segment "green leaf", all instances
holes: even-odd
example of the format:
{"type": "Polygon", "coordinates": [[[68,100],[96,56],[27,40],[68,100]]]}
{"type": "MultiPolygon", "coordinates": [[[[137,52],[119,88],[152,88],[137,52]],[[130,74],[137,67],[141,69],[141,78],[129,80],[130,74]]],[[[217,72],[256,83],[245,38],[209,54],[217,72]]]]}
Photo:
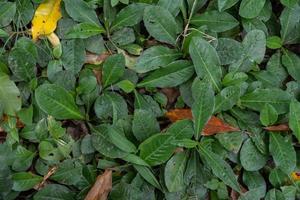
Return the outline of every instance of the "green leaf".
{"type": "Polygon", "coordinates": [[[266,196],[265,195],[265,200],[285,200],[284,196],[280,190],[274,188],[270,190],[269,190],[266,196]]]}
{"type": "Polygon", "coordinates": [[[120,11],[117,15],[111,26],[111,30],[115,30],[124,27],[130,27],[135,25],[141,22],[143,18],[144,10],[146,6],[146,4],[138,3],[134,3],[127,6],[121,10],[120,11]]]}
{"type": "Polygon", "coordinates": [[[21,173],[17,173],[13,174],[12,178],[13,180],[13,190],[18,191],[26,191],[32,189],[32,188],[43,180],[43,177],[27,172],[19,172],[21,173]]]}
{"type": "Polygon", "coordinates": [[[181,191],[184,187],[184,173],[186,165],[187,159],[188,158],[186,153],[185,152],[181,152],[176,154],[167,162],[164,173],[164,177],[166,186],[169,192],[176,192],[181,191]]]}
{"type": "Polygon", "coordinates": [[[106,87],[114,83],[120,79],[123,75],[125,70],[125,60],[123,55],[121,54],[116,54],[111,56],[106,59],[103,65],[102,74],[103,86],[106,87]]]}
{"type": "Polygon", "coordinates": [[[88,38],[92,36],[100,34],[105,32],[104,28],[89,22],[83,22],[85,23],[81,23],[74,26],[66,33],[65,38],[68,39],[72,39],[81,38],[83,39],[88,38]]]}
{"type": "Polygon", "coordinates": [[[243,48],[240,42],[237,41],[229,38],[219,38],[218,41],[218,45],[216,49],[218,53],[220,60],[220,61],[222,65],[226,65],[231,64],[237,61],[241,58],[243,52],[243,48]]]}
{"type": "Polygon", "coordinates": [[[248,79],[248,75],[246,73],[242,72],[238,72],[234,73],[235,72],[230,72],[228,73],[227,73],[224,77],[222,81],[222,84],[225,86],[238,85],[242,83],[248,79]]]}
{"type": "Polygon", "coordinates": [[[138,165],[133,165],[134,167],[143,178],[152,185],[157,188],[157,189],[162,190],[160,185],[158,181],[155,177],[154,175],[149,168],[144,166],[138,165]]]}
{"type": "Polygon", "coordinates": [[[256,90],[241,97],[241,105],[247,107],[256,111],[261,111],[267,103],[274,107],[278,114],[282,114],[288,111],[290,100],[291,102],[291,97],[289,93],[280,89],[274,88],[270,89],[256,89],[256,90]]]}
{"type": "Polygon", "coordinates": [[[65,69],[69,70],[74,73],[72,74],[77,74],[81,69],[83,65],[85,62],[85,55],[86,55],[85,51],[84,42],[80,39],[74,39],[70,40],[66,40],[62,41],[62,49],[63,53],[61,58],[62,62],[63,65],[65,69]]]}
{"type": "Polygon", "coordinates": [[[218,113],[221,111],[226,111],[232,108],[238,101],[240,97],[241,93],[240,88],[237,86],[230,86],[225,88],[216,96],[215,103],[214,112],[217,113],[218,113]]]}
{"type": "Polygon", "coordinates": [[[242,0],[242,1],[240,5],[239,11],[239,15],[245,18],[254,18],[258,16],[263,8],[265,4],[266,0],[242,0]]]}
{"type": "Polygon", "coordinates": [[[250,171],[257,171],[265,166],[266,162],[267,162],[267,158],[266,156],[261,154],[253,143],[251,139],[250,138],[246,140],[243,145],[240,152],[240,158],[241,164],[245,170],[250,171]]]}
{"type": "Polygon", "coordinates": [[[138,156],[134,154],[129,154],[124,157],[121,157],[123,158],[121,159],[131,163],[138,165],[149,167],[150,167],[143,159],[138,156]]]}
{"type": "Polygon", "coordinates": [[[154,166],[159,165],[163,163],[169,159],[173,153],[174,148],[175,148],[174,144],[172,144],[173,136],[169,134],[156,134],[147,139],[141,143],[139,147],[140,151],[140,157],[146,161],[150,166],[154,166]]]}
{"type": "Polygon", "coordinates": [[[243,174],[243,181],[247,186],[250,191],[255,191],[258,197],[258,198],[262,198],[265,196],[266,192],[266,183],[263,176],[258,172],[252,172],[244,171],[243,174]]]}
{"type": "Polygon", "coordinates": [[[214,92],[210,84],[205,82],[201,82],[195,86],[198,90],[196,91],[200,94],[195,96],[196,92],[195,94],[194,90],[193,92],[195,99],[195,101],[192,106],[192,113],[194,121],[195,138],[198,139],[200,134],[201,134],[202,130],[208,121],[211,117],[213,113],[215,104],[214,93],[214,92]]]}
{"type": "Polygon", "coordinates": [[[56,184],[47,184],[46,186],[35,194],[33,198],[35,200],[47,200],[51,199],[60,200],[74,200],[75,196],[74,193],[65,186],[56,184]]]}
{"type": "Polygon", "coordinates": [[[180,61],[175,61],[169,64],[163,68],[157,70],[151,73],[143,79],[144,80],[137,85],[139,87],[158,87],[162,88],[167,87],[174,87],[179,85],[188,80],[194,73],[194,68],[190,62],[183,60],[178,60],[180,61]]]}
{"type": "MultiPolygon", "coordinates": [[[[9,79],[9,76],[1,72],[0,73],[0,111],[2,107],[3,108],[3,112],[9,115],[10,115],[14,116],[16,112],[20,110],[21,108],[22,102],[21,104],[20,92],[18,88],[16,86],[14,82],[9,79]]],[[[0,112],[1,114],[1,110],[0,112]]]]}
{"type": "Polygon", "coordinates": [[[71,160],[66,160],[59,164],[58,168],[55,173],[51,176],[51,180],[53,180],[59,183],[65,184],[68,185],[74,185],[78,184],[81,180],[82,170],[82,165],[71,160]]]}
{"type": "Polygon", "coordinates": [[[1,2],[0,3],[0,27],[4,27],[9,25],[13,19],[14,16],[16,12],[16,3],[14,2],[9,2],[3,1],[1,2]]]}
{"type": "Polygon", "coordinates": [[[133,84],[131,81],[127,80],[123,80],[119,82],[116,84],[116,85],[126,93],[131,93],[135,88],[134,82],[133,84]]]}
{"type": "Polygon", "coordinates": [[[286,174],[289,175],[295,169],[296,165],[296,153],[291,141],[289,137],[284,137],[282,136],[278,133],[272,133],[271,131],[270,136],[270,140],[269,149],[270,153],[272,156],[276,166],[286,174]]]}
{"type": "Polygon", "coordinates": [[[148,138],[152,135],[157,133],[161,131],[160,130],[159,124],[156,119],[152,112],[150,112],[146,110],[141,109],[137,109],[134,111],[134,115],[132,123],[132,131],[134,135],[139,141],[143,141],[148,138]]]}
{"type": "Polygon", "coordinates": [[[137,59],[137,62],[134,68],[135,71],[139,73],[143,73],[166,66],[167,65],[181,56],[181,53],[174,49],[170,49],[166,47],[162,46],[154,46],[144,51],[141,56],[137,59]]]}
{"type": "Polygon", "coordinates": [[[36,154],[34,152],[30,151],[23,147],[24,146],[19,145],[16,150],[16,155],[15,153],[14,161],[12,165],[12,169],[16,171],[25,171],[29,169],[32,164],[33,159],[36,154]]]}
{"type": "Polygon", "coordinates": [[[203,146],[200,144],[199,146],[198,144],[200,156],[202,156],[206,162],[208,166],[212,169],[214,175],[222,180],[225,184],[229,186],[236,191],[240,193],[241,191],[241,189],[234,173],[229,164],[224,161],[220,156],[208,150],[203,146]]]}
{"type": "Polygon", "coordinates": [[[159,0],[157,4],[157,5],[165,8],[175,17],[177,16],[183,3],[183,1],[181,0],[171,0],[173,1],[167,0],[159,0]]]}
{"type": "Polygon", "coordinates": [[[230,8],[236,4],[239,0],[218,0],[218,10],[221,12],[229,8],[230,8]]]}
{"type": "Polygon", "coordinates": [[[222,71],[220,65],[220,60],[218,56],[217,52],[211,44],[203,39],[199,37],[194,37],[189,47],[189,52],[194,64],[195,70],[197,74],[200,78],[206,78],[210,81],[214,88],[218,91],[220,91],[220,84],[222,75],[222,71]]]}
{"type": "Polygon", "coordinates": [[[224,12],[219,12],[215,10],[211,10],[213,11],[208,11],[200,15],[198,15],[194,16],[191,20],[191,24],[196,26],[199,27],[203,26],[207,26],[208,29],[215,32],[222,32],[227,31],[237,26],[239,23],[233,16],[228,13],[224,12]]]}
{"type": "Polygon", "coordinates": [[[272,37],[268,37],[266,41],[266,44],[268,48],[273,49],[278,49],[282,47],[282,41],[280,37],[276,36],[270,36],[272,37]]]}
{"type": "Polygon", "coordinates": [[[297,39],[299,39],[299,31],[297,31],[299,28],[299,24],[297,23],[300,19],[300,6],[295,6],[291,8],[285,7],[280,16],[280,22],[281,28],[280,32],[282,40],[284,44],[295,43],[297,43],[297,39]]]}
{"type": "Polygon", "coordinates": [[[159,41],[174,45],[176,44],[177,35],[178,31],[177,24],[174,17],[172,15],[169,11],[162,7],[158,6],[149,6],[145,9],[143,18],[145,26],[150,35],[152,36],[159,41]]]}
{"type": "Polygon", "coordinates": [[[80,111],[75,103],[73,96],[67,91],[63,88],[57,85],[53,84],[43,84],[36,89],[35,94],[35,98],[39,107],[45,112],[49,115],[50,115],[58,119],[84,119],[84,118],[80,111]]]}
{"type": "Polygon", "coordinates": [[[9,67],[13,73],[19,80],[28,82],[33,79],[36,75],[36,70],[37,50],[35,44],[30,40],[27,38],[22,38],[17,41],[17,42],[13,49],[10,51],[8,59],[9,67]]]}
{"type": "Polygon", "coordinates": [[[7,38],[9,35],[7,32],[1,29],[0,30],[0,38],[7,38]]]}
{"type": "Polygon", "coordinates": [[[246,56],[246,58],[250,60],[252,62],[261,63],[263,60],[265,54],[266,48],[266,37],[263,31],[259,30],[253,30],[249,32],[248,32],[244,39],[242,43],[246,56]]]}
{"type": "Polygon", "coordinates": [[[217,134],[214,136],[225,149],[232,152],[237,154],[239,151],[242,145],[244,139],[242,134],[240,133],[242,132],[229,132],[231,133],[227,133],[217,134]]]}
{"type": "Polygon", "coordinates": [[[289,111],[290,109],[289,116],[289,126],[291,130],[292,130],[294,135],[295,135],[299,142],[300,140],[300,103],[296,100],[292,100],[290,104],[289,111]]]}
{"type": "Polygon", "coordinates": [[[263,108],[260,113],[260,119],[261,123],[265,126],[268,126],[273,124],[277,121],[278,117],[277,111],[275,109],[272,105],[268,104],[266,104],[263,108]]]}
{"type": "Polygon", "coordinates": [[[112,118],[114,123],[115,123],[120,119],[125,119],[128,115],[128,110],[126,102],[122,96],[116,93],[110,92],[106,92],[97,98],[94,105],[94,109],[96,114],[98,118],[102,119],[106,119],[110,117],[112,118]]]}
{"type": "Polygon", "coordinates": [[[97,127],[94,127],[90,126],[92,134],[92,143],[95,149],[105,156],[112,158],[121,158],[127,155],[127,153],[118,148],[115,144],[112,143],[109,134],[109,126],[107,125],[101,125],[97,127]]]}
{"type": "Polygon", "coordinates": [[[86,1],[80,0],[63,0],[65,5],[65,8],[67,12],[75,21],[82,22],[86,22],[94,24],[99,26],[100,25],[99,20],[96,13],[89,5],[86,1]]]}
{"type": "Polygon", "coordinates": [[[280,0],[280,1],[283,5],[291,8],[296,5],[299,1],[297,0],[280,0]]]}
{"type": "Polygon", "coordinates": [[[108,134],[110,138],[110,141],[117,147],[125,152],[129,153],[133,153],[137,151],[137,150],[134,144],[130,141],[123,135],[122,134],[119,130],[114,127],[110,126],[108,129],[108,134]]]}
{"type": "Polygon", "coordinates": [[[300,57],[296,54],[290,51],[284,51],[284,54],[282,56],[282,64],[286,67],[289,74],[290,75],[296,80],[299,81],[300,79],[300,73],[299,69],[300,65],[300,57]]]}
{"type": "Polygon", "coordinates": [[[164,134],[160,133],[152,136],[141,143],[139,147],[140,151],[140,154],[141,158],[145,160],[149,165],[153,166],[158,165],[163,163],[169,159],[173,153],[176,147],[173,143],[177,140],[183,139],[185,138],[190,139],[193,135],[193,129],[191,121],[187,120],[182,120],[172,124],[169,129],[168,127],[167,133],[164,134]]]}

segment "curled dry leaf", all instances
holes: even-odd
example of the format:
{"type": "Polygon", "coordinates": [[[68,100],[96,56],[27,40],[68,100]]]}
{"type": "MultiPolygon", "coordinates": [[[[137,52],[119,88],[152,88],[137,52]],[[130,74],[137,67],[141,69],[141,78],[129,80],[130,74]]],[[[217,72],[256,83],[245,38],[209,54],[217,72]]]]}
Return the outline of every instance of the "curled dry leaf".
{"type": "MultiPolygon", "coordinates": [[[[238,131],[241,129],[232,126],[224,122],[220,119],[214,116],[213,115],[205,126],[202,132],[203,137],[204,136],[208,136],[213,135],[218,133],[231,132],[238,131]]],[[[191,109],[175,109],[166,113],[166,115],[170,120],[170,121],[174,122],[178,120],[188,119],[192,119],[192,114],[191,109]]]]}
{"type": "Polygon", "coordinates": [[[290,131],[290,129],[288,125],[289,124],[281,124],[279,125],[264,127],[265,130],[270,131],[276,132],[285,131],[290,131]]]}
{"type": "Polygon", "coordinates": [[[106,200],[108,195],[112,188],[112,171],[110,170],[105,170],[105,172],[97,177],[96,181],[93,186],[90,190],[85,198],[85,200],[106,200]]]}
{"type": "Polygon", "coordinates": [[[47,0],[45,1],[39,5],[35,12],[34,17],[32,21],[32,26],[31,30],[32,34],[32,38],[35,42],[40,36],[48,35],[54,32],[57,26],[57,24],[58,20],[62,17],[60,9],[60,6],[61,0],[47,0]]]}
{"type": "Polygon", "coordinates": [[[44,176],[42,181],[34,187],[34,189],[39,190],[43,188],[46,182],[49,178],[51,176],[55,173],[58,168],[59,167],[55,166],[51,168],[50,169],[46,175],[44,176]]]}

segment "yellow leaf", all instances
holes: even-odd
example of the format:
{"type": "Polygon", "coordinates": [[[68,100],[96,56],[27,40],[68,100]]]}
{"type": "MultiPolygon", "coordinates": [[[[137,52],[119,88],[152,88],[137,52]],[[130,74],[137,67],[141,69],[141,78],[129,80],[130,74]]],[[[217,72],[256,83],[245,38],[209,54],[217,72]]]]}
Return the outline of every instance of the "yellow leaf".
{"type": "Polygon", "coordinates": [[[300,173],[298,172],[293,172],[292,171],[291,176],[294,181],[299,181],[300,179],[300,173]]]}
{"type": "Polygon", "coordinates": [[[57,21],[62,17],[60,10],[60,6],[61,0],[47,0],[43,2],[45,3],[40,4],[36,10],[35,13],[34,17],[32,21],[32,29],[31,27],[33,41],[34,40],[35,42],[37,40],[39,36],[49,35],[55,31],[57,25],[57,21]]]}

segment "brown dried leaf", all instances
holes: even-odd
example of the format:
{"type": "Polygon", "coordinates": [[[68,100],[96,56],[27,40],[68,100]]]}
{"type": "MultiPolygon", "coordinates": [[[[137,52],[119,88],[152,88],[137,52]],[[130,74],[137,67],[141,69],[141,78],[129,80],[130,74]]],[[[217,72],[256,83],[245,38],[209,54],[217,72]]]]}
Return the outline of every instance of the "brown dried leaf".
{"type": "Polygon", "coordinates": [[[104,62],[106,58],[108,58],[111,54],[109,52],[105,52],[99,55],[87,52],[86,54],[86,58],[85,63],[87,64],[91,64],[98,65],[104,62]]]}
{"type": "Polygon", "coordinates": [[[290,131],[290,129],[288,125],[289,124],[279,124],[279,125],[264,127],[265,130],[276,132],[279,131],[290,131]]]}
{"type": "Polygon", "coordinates": [[[112,171],[110,170],[105,170],[105,172],[97,177],[96,181],[93,186],[90,190],[85,198],[85,200],[106,200],[108,195],[112,188],[112,171]]]}
{"type": "MultiPolygon", "coordinates": [[[[213,135],[218,133],[231,132],[238,131],[241,129],[228,125],[230,124],[227,124],[220,119],[214,116],[213,115],[206,125],[203,130],[202,133],[203,136],[208,136],[213,135]]],[[[175,109],[166,113],[166,115],[170,120],[170,121],[174,122],[178,120],[187,119],[193,119],[191,109],[175,109]]]]}
{"type": "Polygon", "coordinates": [[[35,186],[34,185],[34,189],[39,190],[43,188],[46,182],[49,178],[51,176],[55,173],[58,168],[59,167],[55,166],[51,168],[50,169],[48,172],[43,178],[42,182],[41,182],[35,186]]]}

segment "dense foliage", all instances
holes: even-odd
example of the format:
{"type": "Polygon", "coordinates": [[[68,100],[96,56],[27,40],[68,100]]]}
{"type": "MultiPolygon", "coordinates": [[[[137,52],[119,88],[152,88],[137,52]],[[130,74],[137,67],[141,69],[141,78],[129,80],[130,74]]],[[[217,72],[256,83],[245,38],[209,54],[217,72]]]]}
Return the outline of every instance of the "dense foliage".
{"type": "Polygon", "coordinates": [[[294,0],[43,0],[0,0],[0,199],[7,200],[13,199],[58,200],[86,199],[137,200],[189,200],[196,199],[285,200],[300,199],[300,162],[299,158],[300,118],[300,0],[294,0]]]}

